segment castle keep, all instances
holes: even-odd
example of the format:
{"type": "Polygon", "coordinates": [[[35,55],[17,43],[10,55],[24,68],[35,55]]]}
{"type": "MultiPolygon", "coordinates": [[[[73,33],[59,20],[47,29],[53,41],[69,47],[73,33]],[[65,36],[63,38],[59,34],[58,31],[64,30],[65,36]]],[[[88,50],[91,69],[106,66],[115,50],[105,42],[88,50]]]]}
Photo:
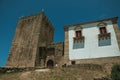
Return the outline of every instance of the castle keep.
{"type": "Polygon", "coordinates": [[[18,23],[16,31],[12,44],[8,59],[7,64],[7,66],[25,67],[39,67],[52,66],[56,63],[57,63],[55,59],[57,59],[59,57],[63,56],[63,42],[58,43],[54,43],[53,40],[54,32],[54,28],[50,22],[44,14],[44,12],[42,12],[42,13],[34,15],[21,18],[18,23]]]}
{"type": "Polygon", "coordinates": [[[77,24],[65,26],[64,29],[65,35],[64,42],[53,42],[54,34],[54,28],[53,26],[45,15],[44,12],[34,15],[25,17],[22,17],[19,21],[17,26],[16,31],[12,44],[7,62],[6,66],[23,67],[49,67],[57,65],[60,66],[65,64],[66,65],[83,64],[87,63],[92,64],[90,63],[98,64],[111,63],[109,64],[116,63],[120,63],[120,32],[118,28],[117,21],[118,18],[117,17],[100,20],[88,22],[77,24]]]}

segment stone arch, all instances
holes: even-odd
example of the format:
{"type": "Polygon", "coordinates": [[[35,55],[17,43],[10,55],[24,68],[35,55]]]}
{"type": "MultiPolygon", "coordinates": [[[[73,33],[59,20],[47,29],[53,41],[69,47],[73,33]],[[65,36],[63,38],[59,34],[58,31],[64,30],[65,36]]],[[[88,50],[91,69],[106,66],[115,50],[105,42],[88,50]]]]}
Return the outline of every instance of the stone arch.
{"type": "Polygon", "coordinates": [[[99,27],[106,27],[107,25],[107,23],[103,22],[101,22],[96,25],[99,27]]]}
{"type": "Polygon", "coordinates": [[[76,26],[74,29],[75,31],[82,30],[82,27],[80,26],[76,26]]]}
{"type": "Polygon", "coordinates": [[[47,62],[47,64],[46,64],[48,68],[54,67],[54,61],[51,59],[50,58],[47,62]]]}

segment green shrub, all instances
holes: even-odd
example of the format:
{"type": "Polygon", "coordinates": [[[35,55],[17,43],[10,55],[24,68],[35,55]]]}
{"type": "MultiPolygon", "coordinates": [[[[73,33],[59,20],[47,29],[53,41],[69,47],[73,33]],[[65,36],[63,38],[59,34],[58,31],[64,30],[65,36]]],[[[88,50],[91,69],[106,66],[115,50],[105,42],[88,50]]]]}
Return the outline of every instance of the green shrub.
{"type": "Polygon", "coordinates": [[[115,65],[112,67],[111,74],[111,78],[114,80],[120,80],[120,63],[119,65],[115,65]]]}

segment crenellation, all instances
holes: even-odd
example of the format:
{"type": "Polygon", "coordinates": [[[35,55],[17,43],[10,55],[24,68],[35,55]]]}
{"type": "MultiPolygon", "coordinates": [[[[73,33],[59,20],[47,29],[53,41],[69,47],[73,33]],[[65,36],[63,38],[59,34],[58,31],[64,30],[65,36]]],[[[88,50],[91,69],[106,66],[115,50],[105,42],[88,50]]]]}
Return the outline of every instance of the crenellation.
{"type": "Polygon", "coordinates": [[[38,18],[36,17],[41,16],[42,13],[37,13],[39,14],[35,14],[28,16],[23,16],[19,19],[23,19],[34,18],[38,18]]]}
{"type": "Polygon", "coordinates": [[[12,45],[10,52],[10,55],[12,55],[12,56],[9,56],[9,60],[10,59],[7,63],[7,66],[17,66],[21,67],[20,66],[32,67],[36,67],[40,66],[38,67],[44,66],[45,68],[45,65],[46,61],[47,63],[46,58],[48,55],[46,54],[50,53],[46,50],[53,51],[49,54],[54,54],[54,47],[53,49],[49,49],[47,48],[49,43],[51,43],[52,40],[53,42],[53,35],[54,29],[50,22],[44,14],[44,13],[39,14],[41,15],[36,15],[24,17],[20,19],[17,26],[16,33],[13,40],[12,45]],[[43,57],[41,60],[40,55],[43,55],[43,57]],[[41,50],[38,49],[41,48],[41,50]],[[14,54],[14,57],[13,55],[14,54]]]}

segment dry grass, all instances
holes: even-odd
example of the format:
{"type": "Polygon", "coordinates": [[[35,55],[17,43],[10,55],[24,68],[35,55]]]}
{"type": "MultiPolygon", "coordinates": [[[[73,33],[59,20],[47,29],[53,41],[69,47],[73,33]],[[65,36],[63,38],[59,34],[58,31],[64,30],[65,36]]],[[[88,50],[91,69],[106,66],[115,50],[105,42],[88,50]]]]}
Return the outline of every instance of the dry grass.
{"type": "Polygon", "coordinates": [[[53,69],[49,70],[51,71],[46,72],[32,71],[25,72],[13,73],[6,74],[0,75],[0,80],[93,80],[93,78],[97,77],[101,77],[105,75],[103,72],[99,71],[94,71],[88,70],[77,68],[57,68],[53,69]]]}

